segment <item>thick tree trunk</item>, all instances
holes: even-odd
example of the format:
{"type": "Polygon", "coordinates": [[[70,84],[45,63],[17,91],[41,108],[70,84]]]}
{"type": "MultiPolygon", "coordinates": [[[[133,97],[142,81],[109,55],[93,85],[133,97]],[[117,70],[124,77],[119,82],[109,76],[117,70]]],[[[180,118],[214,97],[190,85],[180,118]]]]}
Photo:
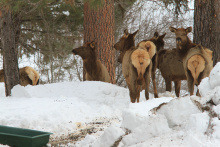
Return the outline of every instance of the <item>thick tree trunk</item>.
{"type": "Polygon", "coordinates": [[[220,0],[195,0],[194,7],[194,42],[202,45],[213,50],[213,62],[215,66],[216,62],[220,61],[220,0]]]}
{"type": "Polygon", "coordinates": [[[0,17],[1,39],[3,51],[3,66],[4,72],[5,86],[5,90],[6,96],[10,96],[11,94],[11,90],[15,85],[19,84],[19,76],[18,61],[17,56],[16,39],[16,35],[15,30],[16,26],[15,26],[13,21],[11,12],[8,10],[2,10],[2,16],[0,17]]]}
{"type": "Polygon", "coordinates": [[[104,4],[102,7],[95,9],[91,8],[88,3],[84,3],[84,43],[92,41],[96,41],[97,43],[97,52],[98,56],[101,61],[106,67],[107,68],[111,78],[112,83],[115,83],[115,67],[114,62],[115,52],[113,48],[114,40],[114,0],[104,0],[104,4]]]}

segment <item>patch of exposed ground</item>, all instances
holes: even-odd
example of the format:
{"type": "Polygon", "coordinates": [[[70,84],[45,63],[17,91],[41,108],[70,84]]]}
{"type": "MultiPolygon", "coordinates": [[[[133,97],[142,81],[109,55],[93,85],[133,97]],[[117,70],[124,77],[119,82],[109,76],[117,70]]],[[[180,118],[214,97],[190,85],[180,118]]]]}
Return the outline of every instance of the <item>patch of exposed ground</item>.
{"type": "Polygon", "coordinates": [[[69,146],[70,143],[72,147],[74,144],[78,141],[79,141],[83,140],[86,136],[88,134],[98,136],[100,136],[100,132],[104,132],[104,130],[112,124],[115,123],[119,123],[122,121],[117,118],[112,118],[103,117],[95,119],[91,122],[82,124],[81,122],[77,123],[77,127],[75,131],[69,134],[64,136],[54,137],[50,136],[49,146],[54,147],[64,147],[69,146]],[[99,133],[97,133],[98,131],[99,133]]]}

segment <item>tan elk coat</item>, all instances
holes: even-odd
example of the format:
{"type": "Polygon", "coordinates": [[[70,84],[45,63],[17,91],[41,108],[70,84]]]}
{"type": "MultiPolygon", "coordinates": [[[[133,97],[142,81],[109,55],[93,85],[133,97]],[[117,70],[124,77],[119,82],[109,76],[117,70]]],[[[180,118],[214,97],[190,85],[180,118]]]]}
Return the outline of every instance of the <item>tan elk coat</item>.
{"type": "MultiPolygon", "coordinates": [[[[38,85],[39,83],[39,73],[31,67],[29,66],[25,66],[27,67],[20,68],[19,71],[20,85],[23,86],[27,86],[28,84],[31,85],[38,85]]],[[[4,69],[0,70],[0,82],[4,82],[4,70],[2,70],[4,69]]]]}

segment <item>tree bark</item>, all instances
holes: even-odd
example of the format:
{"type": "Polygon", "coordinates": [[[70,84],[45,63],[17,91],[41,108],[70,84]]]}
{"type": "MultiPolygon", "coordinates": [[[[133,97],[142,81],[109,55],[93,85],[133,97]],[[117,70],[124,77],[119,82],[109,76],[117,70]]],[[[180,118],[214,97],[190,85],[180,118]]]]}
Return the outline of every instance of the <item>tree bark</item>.
{"type": "Polygon", "coordinates": [[[6,96],[10,96],[11,94],[11,90],[15,85],[19,84],[19,77],[18,60],[17,56],[16,39],[16,30],[17,26],[14,24],[10,10],[2,10],[2,15],[0,18],[1,37],[2,46],[3,52],[3,64],[4,74],[5,86],[5,90],[6,96]]]}
{"type": "Polygon", "coordinates": [[[211,49],[213,52],[213,65],[214,65],[219,61],[220,61],[220,17],[220,0],[195,0],[194,5],[194,43],[200,44],[206,47],[211,49]]]}
{"type": "Polygon", "coordinates": [[[110,75],[112,84],[113,83],[115,83],[115,67],[114,62],[115,52],[113,48],[114,40],[114,0],[103,0],[104,3],[102,7],[98,7],[97,9],[93,9],[87,2],[84,5],[84,43],[94,41],[98,42],[97,43],[97,52],[98,56],[101,61],[106,67],[110,75]]]}

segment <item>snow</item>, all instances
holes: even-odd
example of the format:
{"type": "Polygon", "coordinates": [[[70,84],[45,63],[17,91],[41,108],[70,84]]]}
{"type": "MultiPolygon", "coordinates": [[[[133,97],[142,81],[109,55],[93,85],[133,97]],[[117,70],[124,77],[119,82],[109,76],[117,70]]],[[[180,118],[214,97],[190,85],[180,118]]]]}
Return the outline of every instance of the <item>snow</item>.
{"type": "Polygon", "coordinates": [[[216,105],[220,104],[220,90],[219,92],[220,86],[220,62],[218,62],[215,66],[210,73],[210,76],[204,79],[199,86],[199,91],[200,89],[201,96],[206,97],[206,99],[212,99],[212,100],[216,105]]]}
{"type": "Polygon", "coordinates": [[[63,11],[62,13],[66,15],[67,16],[71,15],[70,14],[69,11],[63,11]]]}
{"type": "Polygon", "coordinates": [[[128,146],[133,147],[140,147],[151,146],[155,147],[162,146],[168,146],[173,147],[178,146],[182,147],[189,146],[199,146],[208,147],[219,146],[220,142],[220,107],[219,103],[220,93],[220,63],[218,63],[211,72],[210,76],[204,79],[199,86],[202,97],[192,96],[186,96],[177,98],[168,92],[159,94],[161,98],[155,98],[150,93],[150,99],[146,101],[144,95],[144,91],[141,92],[140,103],[130,103],[129,93],[128,89],[107,83],[94,81],[76,82],[69,82],[57,83],[34,86],[29,85],[25,87],[18,85],[12,89],[12,96],[5,98],[4,91],[4,84],[0,82],[0,115],[1,113],[0,125],[2,125],[52,132],[48,146],[53,146],[55,141],[60,141],[63,137],[68,143],[60,142],[59,146],[67,146],[88,147],[92,146],[97,147],[107,147],[116,144],[120,147],[128,146]],[[68,136],[79,133],[82,136],[75,141],[71,140],[68,136]],[[214,105],[209,103],[212,99],[214,105]],[[81,132],[87,130],[87,134],[81,132]]]}

